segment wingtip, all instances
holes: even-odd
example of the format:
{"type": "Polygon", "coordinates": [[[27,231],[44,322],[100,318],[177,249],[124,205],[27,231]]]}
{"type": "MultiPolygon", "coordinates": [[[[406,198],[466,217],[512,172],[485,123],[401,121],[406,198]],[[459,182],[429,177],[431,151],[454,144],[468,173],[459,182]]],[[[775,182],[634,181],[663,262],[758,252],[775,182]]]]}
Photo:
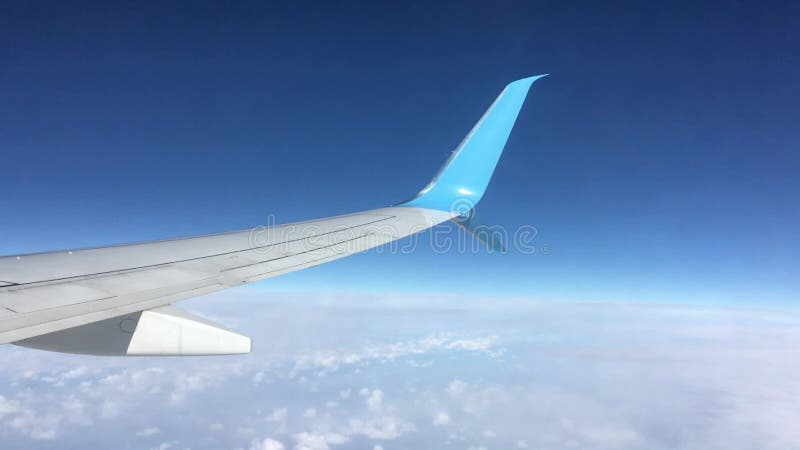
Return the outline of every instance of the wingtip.
{"type": "Polygon", "coordinates": [[[529,86],[534,82],[541,78],[547,77],[549,74],[545,73],[541,74],[527,77],[516,80],[511,82],[508,86],[516,85],[521,84],[525,84],[529,86]]]}
{"type": "Polygon", "coordinates": [[[453,212],[455,207],[463,206],[465,201],[471,204],[470,208],[480,201],[489,182],[522,106],[533,82],[547,74],[543,74],[517,80],[507,85],[474,127],[470,131],[430,183],[412,199],[400,204],[403,206],[427,208],[453,212]]]}

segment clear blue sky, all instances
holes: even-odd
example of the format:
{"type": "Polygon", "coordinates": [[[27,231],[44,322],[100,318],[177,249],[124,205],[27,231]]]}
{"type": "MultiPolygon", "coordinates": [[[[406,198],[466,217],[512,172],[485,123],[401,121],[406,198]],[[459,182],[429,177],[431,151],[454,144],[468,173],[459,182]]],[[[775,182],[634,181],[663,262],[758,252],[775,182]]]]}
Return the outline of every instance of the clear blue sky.
{"type": "Polygon", "coordinates": [[[357,4],[147,3],[28,2],[5,6],[0,19],[0,254],[135,241],[228,230],[263,223],[268,213],[286,222],[384,206],[407,198],[423,186],[507,81],[544,72],[552,74],[537,83],[522,112],[481,208],[486,221],[510,227],[533,223],[539,230],[537,241],[552,247],[551,255],[437,255],[424,248],[412,255],[367,254],[262,283],[259,288],[392,291],[412,290],[531,296],[549,299],[774,303],[793,304],[800,286],[798,182],[800,6],[784,4],[687,2],[681,5],[521,3],[490,2],[385,6],[382,2],[357,4]]]}

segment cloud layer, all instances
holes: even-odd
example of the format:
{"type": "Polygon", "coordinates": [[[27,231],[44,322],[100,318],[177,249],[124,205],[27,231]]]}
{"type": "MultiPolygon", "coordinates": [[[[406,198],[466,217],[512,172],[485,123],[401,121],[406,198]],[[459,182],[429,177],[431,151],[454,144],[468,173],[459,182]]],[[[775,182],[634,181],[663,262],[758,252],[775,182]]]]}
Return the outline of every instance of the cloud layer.
{"type": "Polygon", "coordinates": [[[195,358],[103,358],[53,354],[9,346],[0,347],[0,440],[10,448],[110,448],[123,439],[130,448],[352,449],[437,448],[728,449],[800,449],[800,377],[800,358],[795,349],[800,339],[800,319],[796,315],[750,310],[614,303],[551,304],[527,300],[389,296],[378,300],[364,296],[319,299],[298,295],[276,297],[235,290],[184,304],[255,338],[253,354],[241,357],[195,358]]]}

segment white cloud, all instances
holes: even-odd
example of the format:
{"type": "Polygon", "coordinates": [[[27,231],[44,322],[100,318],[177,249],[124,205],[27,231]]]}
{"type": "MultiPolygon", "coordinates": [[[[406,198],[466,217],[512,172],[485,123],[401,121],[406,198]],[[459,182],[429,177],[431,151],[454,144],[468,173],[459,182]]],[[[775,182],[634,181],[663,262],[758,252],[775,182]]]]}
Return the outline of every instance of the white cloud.
{"type": "Polygon", "coordinates": [[[88,368],[81,366],[76,368],[63,371],[54,376],[50,377],[42,377],[55,386],[64,386],[68,382],[75,379],[82,377],[88,373],[88,368]]]}
{"type": "Polygon", "coordinates": [[[136,433],[137,436],[144,437],[150,437],[160,433],[160,429],[157,427],[150,427],[136,433]]]}
{"type": "Polygon", "coordinates": [[[213,373],[193,373],[195,374],[179,373],[174,384],[173,390],[169,397],[172,404],[177,403],[183,400],[187,394],[192,393],[200,392],[211,386],[214,386],[222,382],[222,379],[213,373]]]}
{"type": "Polygon", "coordinates": [[[11,426],[22,434],[30,437],[36,440],[50,440],[54,439],[58,436],[61,423],[64,417],[60,414],[51,413],[40,415],[34,411],[29,409],[24,411],[9,422],[11,426]]]}
{"type": "Polygon", "coordinates": [[[167,450],[176,448],[180,441],[176,440],[171,440],[173,441],[167,441],[160,443],[157,447],[153,447],[152,450],[167,450]]]}
{"type": "Polygon", "coordinates": [[[451,424],[451,419],[448,413],[443,411],[438,411],[440,412],[435,413],[433,419],[433,425],[438,426],[442,426],[451,424]]]}
{"type": "Polygon", "coordinates": [[[451,381],[446,390],[449,395],[453,397],[460,397],[464,392],[468,386],[465,382],[456,379],[456,380],[451,381]]]}
{"type": "Polygon", "coordinates": [[[581,435],[588,441],[598,447],[610,449],[617,448],[629,448],[640,443],[641,439],[638,433],[630,429],[619,427],[606,426],[600,427],[590,426],[580,431],[581,435]]]}
{"type": "Polygon", "coordinates": [[[366,406],[370,411],[377,412],[381,410],[383,401],[383,392],[379,389],[375,389],[371,391],[367,389],[362,389],[361,394],[362,396],[366,397],[365,402],[366,406]]]}
{"type": "Polygon", "coordinates": [[[267,422],[271,422],[277,424],[277,427],[274,431],[277,433],[285,433],[287,430],[287,426],[288,408],[276,408],[268,416],[264,417],[267,422]]]}
{"type": "Polygon", "coordinates": [[[351,419],[349,423],[349,434],[354,435],[362,435],[372,439],[389,440],[395,439],[406,433],[415,429],[413,425],[398,418],[393,416],[378,416],[378,417],[367,419],[351,419]]]}
{"type": "Polygon", "coordinates": [[[337,433],[328,433],[302,432],[296,434],[293,436],[296,442],[294,450],[329,450],[331,445],[340,445],[348,442],[349,438],[347,436],[337,433]]]}
{"type": "Polygon", "coordinates": [[[288,408],[275,408],[266,418],[267,421],[274,422],[284,422],[288,415],[288,408]]]}
{"type": "Polygon", "coordinates": [[[411,341],[403,341],[389,344],[371,345],[357,352],[349,351],[322,351],[297,358],[294,373],[304,370],[313,369],[321,369],[323,374],[330,371],[335,371],[340,367],[370,361],[388,362],[402,357],[419,355],[437,352],[474,352],[497,356],[503,353],[504,349],[497,347],[498,336],[493,336],[474,338],[458,338],[452,335],[443,335],[411,341]]]}
{"type": "Polygon", "coordinates": [[[270,438],[266,438],[261,441],[253,441],[251,445],[250,450],[284,450],[285,448],[282,442],[270,438]]]}
{"type": "Polygon", "coordinates": [[[316,418],[317,414],[317,410],[314,408],[309,408],[304,411],[303,416],[304,418],[308,419],[312,419],[316,418]]]}
{"type": "Polygon", "coordinates": [[[254,385],[258,385],[262,383],[265,379],[265,375],[262,371],[258,371],[253,377],[253,383],[254,385]]]}
{"type": "Polygon", "coordinates": [[[0,395],[0,420],[5,416],[18,412],[20,408],[19,403],[16,401],[11,400],[7,400],[4,396],[0,395]]]}
{"type": "Polygon", "coordinates": [[[93,421],[88,413],[89,405],[84,401],[78,398],[74,394],[69,394],[62,402],[61,407],[67,420],[72,423],[84,426],[89,426],[93,424],[93,421]]]}

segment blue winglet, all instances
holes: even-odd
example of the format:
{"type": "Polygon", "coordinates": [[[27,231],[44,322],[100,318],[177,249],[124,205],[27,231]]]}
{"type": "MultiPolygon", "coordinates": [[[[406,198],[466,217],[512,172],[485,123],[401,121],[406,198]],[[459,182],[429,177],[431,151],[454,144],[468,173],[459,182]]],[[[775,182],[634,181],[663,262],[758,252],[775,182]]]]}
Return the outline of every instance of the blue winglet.
{"type": "Polygon", "coordinates": [[[416,207],[448,211],[464,214],[477,204],[482,197],[490,180],[522,105],[533,82],[547,75],[543,74],[518,80],[508,84],[478,122],[452,154],[431,182],[412,199],[398,206],[416,207]]]}

